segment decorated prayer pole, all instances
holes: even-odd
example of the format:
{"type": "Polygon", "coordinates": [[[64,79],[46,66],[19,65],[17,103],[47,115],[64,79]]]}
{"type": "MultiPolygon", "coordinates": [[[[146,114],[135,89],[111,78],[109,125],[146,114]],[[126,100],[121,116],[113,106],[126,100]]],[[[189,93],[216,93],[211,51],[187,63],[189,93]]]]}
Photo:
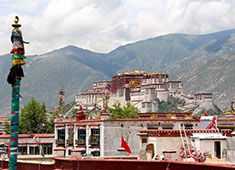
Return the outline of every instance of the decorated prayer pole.
{"type": "Polygon", "coordinates": [[[59,114],[60,118],[62,115],[61,110],[62,112],[63,104],[63,99],[65,92],[63,89],[63,87],[62,87],[59,92],[60,97],[58,109],[59,110],[59,114]]]}
{"type": "Polygon", "coordinates": [[[23,39],[22,34],[19,28],[22,25],[18,24],[19,19],[16,15],[14,22],[15,22],[12,26],[13,28],[11,37],[11,41],[13,45],[13,47],[11,51],[12,57],[12,66],[10,70],[10,72],[7,79],[8,83],[12,85],[12,91],[11,112],[11,118],[10,139],[10,147],[9,158],[9,162],[8,166],[9,170],[16,170],[17,168],[17,163],[18,143],[19,123],[19,107],[20,103],[19,100],[21,96],[20,95],[20,85],[21,77],[24,77],[23,70],[21,66],[25,64],[24,59],[26,58],[24,55],[24,43],[23,39]]]}
{"type": "Polygon", "coordinates": [[[103,113],[107,113],[107,109],[110,96],[109,93],[105,93],[103,97],[103,113]]]}

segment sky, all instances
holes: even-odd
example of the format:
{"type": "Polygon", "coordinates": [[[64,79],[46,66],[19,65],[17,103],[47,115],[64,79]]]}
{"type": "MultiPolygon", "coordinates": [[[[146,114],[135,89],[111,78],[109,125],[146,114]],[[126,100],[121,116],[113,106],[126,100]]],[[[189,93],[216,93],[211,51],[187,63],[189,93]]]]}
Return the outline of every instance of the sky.
{"type": "Polygon", "coordinates": [[[10,39],[12,27],[11,26],[16,15],[20,18],[21,29],[23,34],[24,41],[28,41],[31,43],[25,46],[26,55],[41,54],[70,45],[74,45],[78,47],[90,50],[94,52],[107,53],[122,45],[171,33],[200,34],[210,33],[235,28],[235,0],[140,0],[0,0],[0,55],[9,53],[12,46],[10,39]]]}

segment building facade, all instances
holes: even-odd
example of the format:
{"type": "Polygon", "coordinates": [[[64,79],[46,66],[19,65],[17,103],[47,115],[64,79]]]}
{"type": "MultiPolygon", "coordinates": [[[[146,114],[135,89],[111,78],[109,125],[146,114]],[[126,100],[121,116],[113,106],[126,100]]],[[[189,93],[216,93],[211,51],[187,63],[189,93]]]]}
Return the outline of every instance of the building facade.
{"type": "Polygon", "coordinates": [[[195,128],[199,122],[198,120],[187,118],[189,119],[165,119],[167,118],[159,119],[146,118],[144,119],[102,119],[80,120],[63,120],[65,121],[57,120],[55,122],[55,141],[52,148],[63,148],[66,156],[70,155],[72,150],[75,149],[79,150],[83,154],[90,154],[94,156],[125,156],[129,155],[129,154],[121,149],[121,140],[123,136],[128,144],[132,152],[130,155],[136,155],[140,155],[140,148],[141,144],[140,139],[138,135],[140,129],[178,129],[181,125],[191,129],[195,128]]]}
{"type": "Polygon", "coordinates": [[[184,158],[189,158],[196,152],[203,154],[209,155],[213,159],[218,158],[216,159],[226,158],[226,139],[231,138],[231,134],[232,130],[228,129],[226,130],[204,129],[184,129],[186,130],[181,129],[175,130],[164,129],[162,130],[139,130],[140,133],[138,134],[141,138],[141,152],[140,159],[154,159],[159,156],[164,154],[164,152],[170,151],[173,153],[175,153],[174,160],[180,159],[182,152],[180,154],[181,148],[185,147],[183,151],[187,151],[188,157],[187,156],[184,158]],[[184,142],[184,144],[181,143],[184,142]]]}
{"type": "Polygon", "coordinates": [[[79,94],[76,94],[75,99],[78,105],[82,105],[86,107],[93,107],[94,105],[103,107],[104,103],[104,98],[108,95],[108,106],[111,107],[115,102],[119,102],[123,107],[128,102],[138,108],[139,112],[143,113],[152,112],[157,112],[158,105],[158,101],[167,101],[170,96],[176,97],[181,99],[185,101],[185,104],[178,109],[184,111],[188,111],[196,106],[198,106],[204,103],[205,106],[212,107],[213,103],[212,97],[212,93],[198,93],[193,96],[186,94],[183,90],[183,85],[181,81],[177,81],[169,80],[168,74],[164,74],[160,73],[149,74],[144,71],[135,71],[130,73],[119,73],[113,76],[111,81],[106,81],[94,82],[93,87],[90,89],[79,94]]]}
{"type": "MultiPolygon", "coordinates": [[[[45,155],[52,155],[53,153],[54,134],[31,134],[33,135],[25,134],[19,134],[18,147],[18,154],[21,155],[40,155],[39,145],[40,144],[36,142],[39,141],[43,146],[43,150],[45,155]]],[[[9,144],[10,139],[10,135],[0,135],[0,143],[1,143],[3,147],[1,148],[2,150],[1,152],[5,154],[7,154],[8,142],[9,144]]]]}

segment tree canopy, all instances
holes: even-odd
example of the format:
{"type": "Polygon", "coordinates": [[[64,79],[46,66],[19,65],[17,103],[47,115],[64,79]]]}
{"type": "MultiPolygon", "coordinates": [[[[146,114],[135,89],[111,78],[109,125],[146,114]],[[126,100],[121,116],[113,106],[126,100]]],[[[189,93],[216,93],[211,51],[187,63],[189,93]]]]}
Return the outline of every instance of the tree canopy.
{"type": "Polygon", "coordinates": [[[10,124],[7,120],[5,121],[4,122],[4,130],[5,134],[10,134],[10,124]]]}
{"type": "Polygon", "coordinates": [[[158,101],[158,112],[181,112],[181,110],[176,107],[179,106],[184,106],[185,102],[184,100],[170,96],[168,100],[169,101],[158,101]]]}
{"type": "Polygon", "coordinates": [[[24,107],[21,111],[20,119],[19,128],[20,133],[28,134],[45,133],[53,133],[54,127],[54,121],[53,117],[52,117],[48,119],[46,115],[46,108],[45,103],[41,104],[36,100],[33,97],[30,102],[24,106],[24,107]]]}
{"type": "Polygon", "coordinates": [[[108,110],[111,114],[110,118],[114,119],[121,118],[138,118],[138,109],[132,105],[131,106],[130,102],[126,102],[128,103],[122,108],[120,102],[115,102],[110,109],[109,107],[108,110]]]}

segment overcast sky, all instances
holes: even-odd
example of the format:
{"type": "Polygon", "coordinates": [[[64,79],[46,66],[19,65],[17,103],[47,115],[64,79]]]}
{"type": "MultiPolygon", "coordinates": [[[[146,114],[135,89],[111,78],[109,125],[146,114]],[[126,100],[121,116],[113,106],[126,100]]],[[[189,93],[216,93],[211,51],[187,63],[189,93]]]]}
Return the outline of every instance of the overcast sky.
{"type": "Polygon", "coordinates": [[[233,28],[235,27],[235,0],[54,0],[53,0],[0,0],[0,54],[7,54],[11,49],[10,37],[14,18],[17,14],[22,25],[21,29],[23,33],[24,40],[30,42],[30,45],[26,45],[26,54],[40,54],[69,45],[74,45],[83,48],[98,52],[106,53],[116,48],[121,45],[170,33],[202,34],[220,31],[233,28]]]}

